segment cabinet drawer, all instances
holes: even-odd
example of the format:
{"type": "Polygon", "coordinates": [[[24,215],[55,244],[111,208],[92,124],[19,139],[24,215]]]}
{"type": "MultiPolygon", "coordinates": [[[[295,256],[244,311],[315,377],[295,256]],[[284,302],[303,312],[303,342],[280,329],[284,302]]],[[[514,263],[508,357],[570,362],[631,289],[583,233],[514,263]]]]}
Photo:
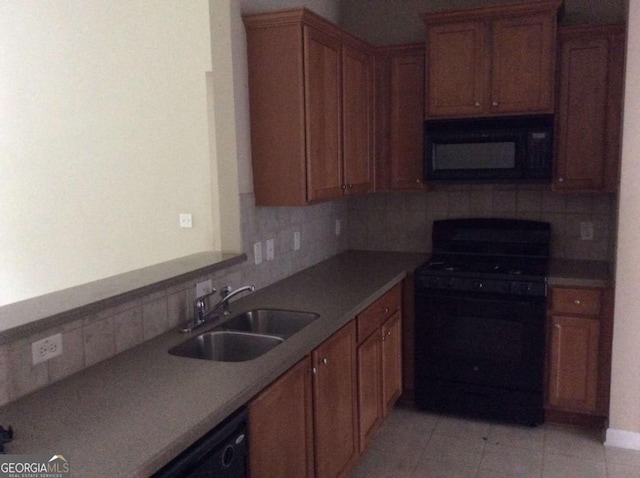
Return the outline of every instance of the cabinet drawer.
{"type": "Polygon", "coordinates": [[[577,288],[557,288],[555,287],[551,289],[551,307],[552,313],[599,316],[601,308],[601,289],[577,288]]]}
{"type": "Polygon", "coordinates": [[[398,284],[356,316],[357,332],[357,339],[358,343],[362,342],[388,318],[392,316],[395,312],[400,310],[402,294],[401,284],[398,284]]]}

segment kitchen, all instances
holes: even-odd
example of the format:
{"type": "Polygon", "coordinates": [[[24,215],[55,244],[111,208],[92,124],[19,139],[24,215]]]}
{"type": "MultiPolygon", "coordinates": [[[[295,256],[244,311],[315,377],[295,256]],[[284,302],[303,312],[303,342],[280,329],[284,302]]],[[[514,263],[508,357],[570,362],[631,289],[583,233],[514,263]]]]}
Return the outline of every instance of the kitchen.
{"type": "MultiPolygon", "coordinates": [[[[495,186],[477,187],[465,186],[437,189],[422,195],[391,194],[366,196],[348,201],[327,203],[309,207],[302,211],[296,208],[253,208],[250,187],[251,180],[246,165],[246,150],[238,167],[243,169],[240,203],[244,242],[242,249],[249,254],[249,263],[253,264],[253,243],[275,237],[283,237],[277,240],[274,262],[264,262],[257,267],[235,265],[229,272],[216,277],[216,285],[254,283],[260,288],[348,248],[361,249],[393,249],[426,252],[428,246],[415,237],[429,237],[424,225],[433,219],[466,215],[495,215],[550,216],[561,224],[559,237],[554,237],[555,257],[573,257],[593,259],[606,259],[611,257],[615,242],[615,228],[609,225],[615,221],[615,200],[606,195],[598,195],[596,201],[590,195],[555,195],[545,190],[523,186],[513,187],[495,186]],[[573,224],[583,222],[585,218],[593,220],[595,228],[595,241],[581,241],[576,227],[566,227],[567,223],[573,224]],[[304,253],[295,253],[288,238],[297,227],[302,229],[304,253]],[[394,226],[400,223],[407,226],[412,234],[396,233],[394,226]],[[340,221],[343,230],[341,235],[335,235],[336,220],[340,221]],[[365,237],[360,231],[368,231],[365,237]]],[[[31,376],[28,371],[20,392],[26,393],[44,384],[56,374],[31,376]]],[[[101,344],[91,359],[91,363],[114,354],[116,348],[101,344]]],[[[332,17],[333,4],[308,5],[328,17],[332,17]]],[[[635,429],[625,424],[625,408],[620,422],[612,422],[613,428],[624,430],[635,429]]],[[[235,29],[243,29],[236,9],[235,29]]],[[[623,391],[627,390],[629,379],[621,380],[623,391]]],[[[626,300],[631,300],[634,294],[625,294],[626,300]]],[[[70,370],[77,371],[78,365],[74,363],[70,370]]],[[[634,335],[623,333],[628,340],[634,335]]],[[[105,334],[114,333],[105,328],[105,334]]]]}

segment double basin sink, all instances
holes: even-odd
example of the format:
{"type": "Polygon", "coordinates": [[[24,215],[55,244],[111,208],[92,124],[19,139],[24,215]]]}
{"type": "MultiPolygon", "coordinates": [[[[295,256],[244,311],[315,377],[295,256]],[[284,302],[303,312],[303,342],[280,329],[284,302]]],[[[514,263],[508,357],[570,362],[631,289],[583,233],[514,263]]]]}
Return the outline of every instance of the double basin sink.
{"type": "Polygon", "coordinates": [[[318,314],[310,312],[291,311],[278,309],[256,309],[239,314],[210,330],[187,340],[169,350],[170,354],[184,357],[226,362],[238,362],[251,360],[257,358],[278,345],[297,332],[319,318],[318,314]]]}

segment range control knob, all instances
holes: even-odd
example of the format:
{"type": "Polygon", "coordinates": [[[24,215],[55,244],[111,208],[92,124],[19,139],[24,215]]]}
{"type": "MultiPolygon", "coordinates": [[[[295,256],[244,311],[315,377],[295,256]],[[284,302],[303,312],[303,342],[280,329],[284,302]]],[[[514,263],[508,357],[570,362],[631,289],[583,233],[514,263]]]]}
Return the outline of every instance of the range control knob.
{"type": "Polygon", "coordinates": [[[483,283],[480,281],[474,281],[473,284],[473,288],[479,290],[483,288],[483,283]]]}

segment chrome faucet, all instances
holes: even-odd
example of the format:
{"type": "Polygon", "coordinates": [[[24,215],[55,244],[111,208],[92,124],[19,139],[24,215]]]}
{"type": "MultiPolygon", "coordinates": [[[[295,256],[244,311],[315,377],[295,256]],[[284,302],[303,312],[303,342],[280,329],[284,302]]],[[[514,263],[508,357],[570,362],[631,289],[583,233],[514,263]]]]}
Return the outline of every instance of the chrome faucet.
{"type": "Polygon", "coordinates": [[[212,312],[218,310],[221,306],[223,309],[223,315],[230,315],[231,313],[229,307],[229,300],[235,296],[241,293],[246,291],[251,292],[255,291],[255,286],[250,285],[238,288],[234,292],[230,286],[226,286],[221,289],[220,293],[222,298],[217,304],[213,307],[212,312]]]}
{"type": "Polygon", "coordinates": [[[252,285],[238,288],[234,292],[230,286],[223,287],[220,292],[221,298],[209,311],[208,303],[209,297],[215,294],[216,289],[213,289],[212,292],[196,298],[193,309],[193,318],[186,323],[180,330],[184,333],[189,333],[203,325],[221,317],[231,314],[229,307],[229,300],[239,294],[246,291],[254,291],[255,287],[252,285]],[[222,315],[216,312],[222,307],[222,315]]]}
{"type": "Polygon", "coordinates": [[[210,318],[211,312],[208,311],[208,298],[214,295],[216,291],[215,287],[211,292],[196,298],[193,308],[193,318],[185,323],[181,330],[184,333],[188,333],[202,325],[210,318]]]}

